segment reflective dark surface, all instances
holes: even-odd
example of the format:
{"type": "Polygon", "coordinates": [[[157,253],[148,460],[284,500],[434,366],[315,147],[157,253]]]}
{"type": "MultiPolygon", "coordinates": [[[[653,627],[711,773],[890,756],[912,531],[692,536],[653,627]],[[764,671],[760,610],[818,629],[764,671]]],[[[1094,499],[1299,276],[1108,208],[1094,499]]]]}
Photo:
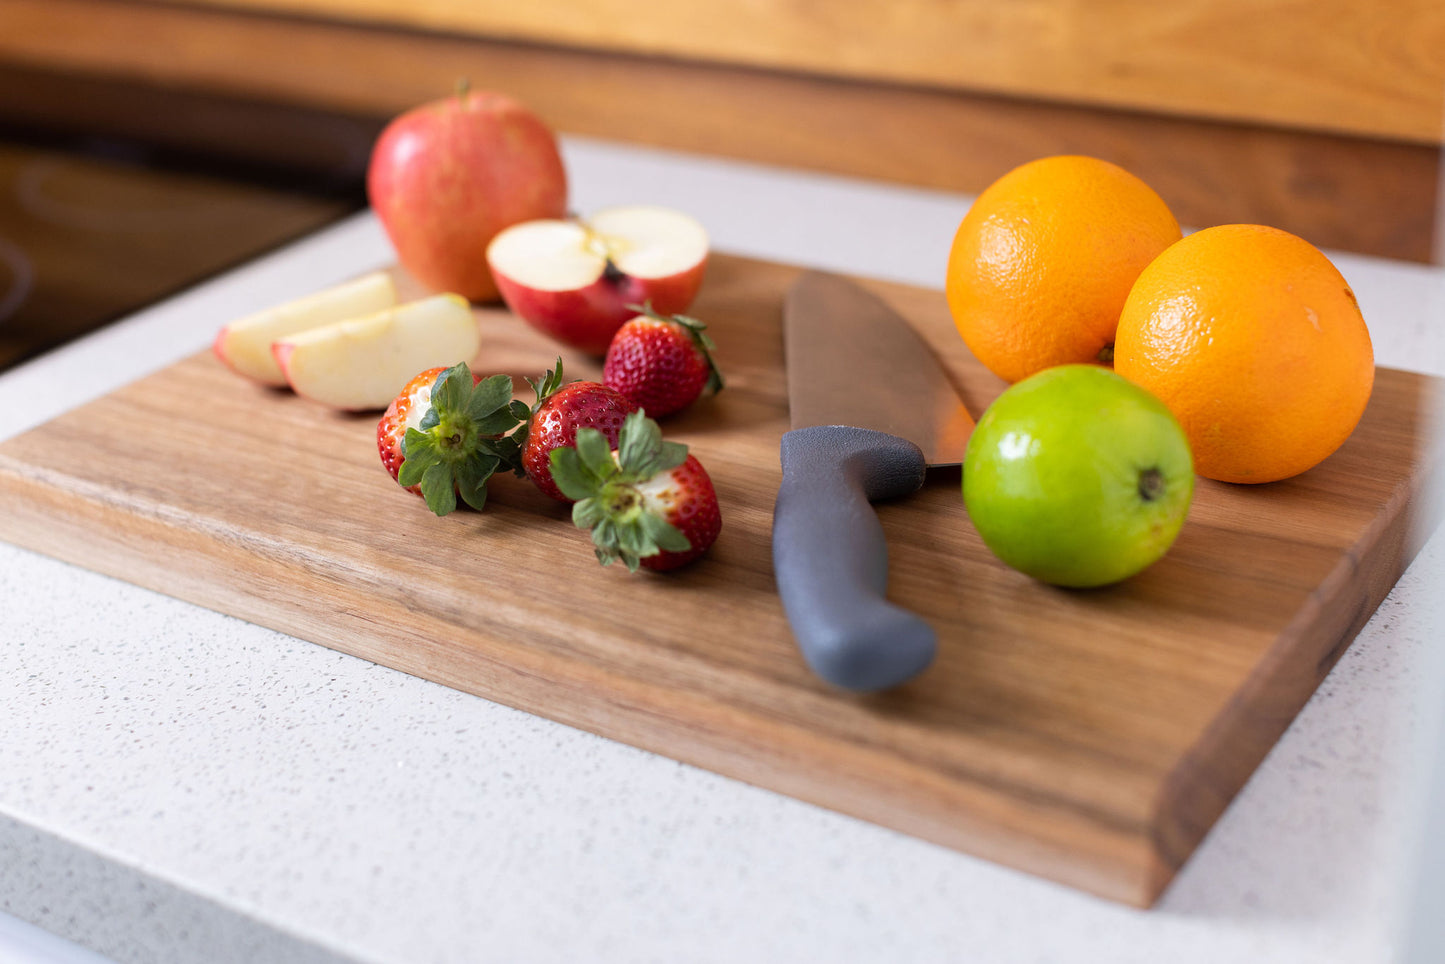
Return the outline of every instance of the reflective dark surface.
{"type": "MultiPolygon", "coordinates": [[[[7,368],[323,226],[363,205],[359,185],[333,183],[318,189],[313,179],[298,176],[291,185],[282,171],[255,176],[193,158],[181,163],[139,142],[113,138],[61,138],[0,132],[0,369],[7,368]]],[[[218,328],[226,319],[206,320],[218,328]]]]}

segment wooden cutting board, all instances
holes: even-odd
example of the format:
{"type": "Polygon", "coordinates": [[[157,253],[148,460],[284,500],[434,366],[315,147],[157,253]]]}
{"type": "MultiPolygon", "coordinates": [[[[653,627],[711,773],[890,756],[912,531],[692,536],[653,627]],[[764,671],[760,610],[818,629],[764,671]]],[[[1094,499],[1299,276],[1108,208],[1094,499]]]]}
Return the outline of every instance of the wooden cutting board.
{"type": "MultiPolygon", "coordinates": [[[[787,412],[780,329],[782,296],[798,269],[718,256],[694,313],[712,323],[729,388],[663,425],[669,436],[688,443],[713,475],[725,518],[722,536],[705,559],[670,576],[600,568],[566,509],[510,476],[494,482],[488,509],[436,519],[386,475],[374,451],[375,416],[346,416],[233,376],[207,353],[186,360],[0,445],[0,537],[50,555],[531,712],[1125,902],[1146,906],[1156,898],[1382,599],[1415,552],[1414,507],[1427,474],[1422,411],[1431,379],[1384,369],[1355,436],[1323,465],[1291,481],[1253,488],[1202,482],[1183,534],[1163,562],[1120,586],[1094,591],[1054,590],[1008,570],[989,554],[968,522],[955,470],[938,472],[918,495],[879,509],[892,553],[891,598],[927,616],[939,630],[940,657],[922,678],[886,694],[860,697],[831,690],[809,674],[795,650],[773,584],[768,537],[787,412]]],[[[975,415],[1003,388],[960,344],[941,293],[871,282],[937,349],[975,415]]],[[[475,367],[484,373],[540,374],[557,349],[504,311],[479,310],[484,346],[475,367]]],[[[570,376],[598,377],[597,363],[567,355],[570,376]]]]}

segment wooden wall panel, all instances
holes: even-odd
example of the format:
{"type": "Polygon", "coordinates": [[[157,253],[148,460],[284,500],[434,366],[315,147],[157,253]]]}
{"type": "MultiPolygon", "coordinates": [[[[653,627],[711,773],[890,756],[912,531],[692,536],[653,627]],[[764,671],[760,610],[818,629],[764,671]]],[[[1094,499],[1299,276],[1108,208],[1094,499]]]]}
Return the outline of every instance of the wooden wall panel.
{"type": "Polygon", "coordinates": [[[643,4],[628,0],[184,0],[195,4],[415,27],[431,30],[951,89],[972,90],[1439,143],[1445,115],[1445,5],[1437,0],[1098,0],[740,0],[680,0],[643,4]]]}
{"type": "MultiPolygon", "coordinates": [[[[204,136],[235,147],[225,130],[251,124],[252,105],[282,105],[311,113],[379,120],[448,91],[458,76],[516,95],[564,132],[974,193],[1014,165],[1050,153],[1083,152],[1120,162],[1156,187],[1187,226],[1260,221],[1291,230],[1320,245],[1424,262],[1431,256],[1439,148],[1412,144],[857,81],[276,17],[113,0],[0,0],[0,69],[0,99],[0,117],[113,129],[128,126],[174,140],[204,136]]],[[[354,154],[361,124],[346,128],[347,150],[354,154]]],[[[272,149],[260,137],[247,149],[258,155],[272,149]]]]}

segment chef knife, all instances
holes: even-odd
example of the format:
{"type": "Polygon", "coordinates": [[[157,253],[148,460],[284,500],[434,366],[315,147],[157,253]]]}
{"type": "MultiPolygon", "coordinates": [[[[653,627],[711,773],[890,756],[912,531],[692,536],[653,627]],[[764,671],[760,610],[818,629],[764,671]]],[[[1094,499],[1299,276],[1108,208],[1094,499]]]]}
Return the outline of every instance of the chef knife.
{"type": "Polygon", "coordinates": [[[870,502],[907,496],[922,486],[927,466],[960,465],[973,421],[934,354],[904,319],[877,297],[845,278],[812,270],[801,275],[789,291],[784,308],[784,337],[791,428],[780,445],[783,478],[775,505],[772,542],[776,584],[800,651],[814,672],[829,683],[852,690],[873,691],[903,683],[929,666],[936,648],[935,631],[918,616],[886,600],[887,549],[882,528],[870,502]]]}

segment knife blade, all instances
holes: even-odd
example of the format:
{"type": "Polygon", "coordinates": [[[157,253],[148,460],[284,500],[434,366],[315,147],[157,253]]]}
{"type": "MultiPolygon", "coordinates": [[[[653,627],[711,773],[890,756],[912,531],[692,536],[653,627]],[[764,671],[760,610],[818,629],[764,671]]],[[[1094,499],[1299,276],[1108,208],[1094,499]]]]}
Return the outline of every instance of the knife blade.
{"type": "Polygon", "coordinates": [[[855,691],[875,691],[903,683],[928,667],[937,648],[934,630],[920,617],[887,601],[887,545],[871,502],[907,496],[922,486],[928,466],[960,465],[973,421],[936,356],[912,327],[887,304],[855,283],[836,275],[809,270],[789,290],[784,307],[784,341],[791,428],[780,445],[783,478],[775,504],[772,543],[776,583],[796,641],[811,670],[831,684],[855,691]]]}

